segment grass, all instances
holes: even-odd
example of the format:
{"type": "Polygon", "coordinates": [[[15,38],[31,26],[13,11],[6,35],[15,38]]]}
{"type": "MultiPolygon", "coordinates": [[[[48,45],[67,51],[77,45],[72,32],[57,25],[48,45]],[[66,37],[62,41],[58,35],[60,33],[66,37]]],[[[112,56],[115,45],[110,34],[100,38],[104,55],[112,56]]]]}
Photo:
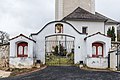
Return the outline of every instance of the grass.
{"type": "Polygon", "coordinates": [[[74,61],[73,58],[69,57],[68,58],[64,56],[64,57],[52,55],[51,56],[47,56],[46,60],[46,64],[49,65],[53,65],[57,66],[62,65],[69,65],[73,64],[74,61]]]}

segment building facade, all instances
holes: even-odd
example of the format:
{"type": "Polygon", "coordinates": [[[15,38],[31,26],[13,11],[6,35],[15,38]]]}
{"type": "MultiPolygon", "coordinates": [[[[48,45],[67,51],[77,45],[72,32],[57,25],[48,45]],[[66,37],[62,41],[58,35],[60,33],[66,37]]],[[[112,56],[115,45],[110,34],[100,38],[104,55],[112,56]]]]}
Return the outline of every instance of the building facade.
{"type": "Polygon", "coordinates": [[[107,33],[108,29],[114,26],[115,30],[116,35],[117,34],[116,30],[119,23],[120,22],[118,22],[107,17],[97,12],[95,12],[95,1],[93,0],[75,0],[77,1],[70,0],[69,2],[66,0],[56,0],[56,20],[58,21],[52,21],[45,25],[40,31],[36,33],[32,33],[29,38],[23,35],[22,34],[18,36],[11,39],[10,42],[10,63],[11,67],[24,68],[30,67],[35,63],[52,64],[56,63],[57,65],[62,64],[67,65],[68,63],[71,64],[84,64],[91,68],[108,68],[108,52],[110,51],[111,47],[111,38],[107,36],[107,33]],[[67,5],[70,4],[72,5],[67,5]]]}

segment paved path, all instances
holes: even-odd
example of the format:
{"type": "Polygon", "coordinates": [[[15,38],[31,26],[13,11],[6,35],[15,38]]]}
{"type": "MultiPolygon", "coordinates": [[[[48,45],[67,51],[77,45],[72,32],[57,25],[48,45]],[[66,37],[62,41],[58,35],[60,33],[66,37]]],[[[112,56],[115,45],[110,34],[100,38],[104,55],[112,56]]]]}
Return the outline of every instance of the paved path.
{"type": "Polygon", "coordinates": [[[11,72],[7,72],[7,71],[0,70],[0,78],[7,77],[9,76],[11,72]]]}
{"type": "Polygon", "coordinates": [[[1,79],[0,80],[120,80],[120,73],[115,72],[99,71],[92,71],[82,70],[77,67],[71,67],[65,66],[67,67],[63,66],[65,67],[54,67],[50,66],[52,67],[47,67],[46,69],[39,71],[29,74],[17,77],[13,77],[9,78],[1,79]]]}

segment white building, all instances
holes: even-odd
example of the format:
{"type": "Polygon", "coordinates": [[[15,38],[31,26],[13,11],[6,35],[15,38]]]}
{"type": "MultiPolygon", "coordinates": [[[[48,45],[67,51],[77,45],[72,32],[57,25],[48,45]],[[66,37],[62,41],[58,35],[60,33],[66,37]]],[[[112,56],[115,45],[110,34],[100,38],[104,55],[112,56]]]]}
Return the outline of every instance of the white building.
{"type": "Polygon", "coordinates": [[[94,0],[79,0],[73,1],[75,0],[70,0],[68,3],[67,0],[56,0],[56,20],[59,20],[50,22],[43,27],[39,32],[31,34],[29,38],[23,35],[20,35],[10,40],[10,65],[11,67],[24,68],[31,67],[34,63],[35,62],[41,62],[45,64],[47,64],[53,62],[59,64],[63,62],[67,63],[70,59],[70,64],[77,64],[75,63],[85,64],[89,67],[94,68],[107,68],[108,66],[108,52],[110,51],[111,47],[111,38],[107,37],[107,32],[110,27],[114,26],[115,30],[116,35],[117,34],[117,30],[116,30],[119,23],[119,22],[113,20],[104,16],[99,13],[95,12],[95,4],[94,0]],[[66,55],[73,54],[73,58],[71,59],[66,55]],[[60,57],[65,60],[60,62],[60,57]],[[59,58],[58,59],[55,58],[59,56],[59,58]],[[54,58],[56,61],[52,60],[54,58]],[[57,63],[57,59],[58,60],[59,63],[57,63]],[[72,4],[70,5],[67,4],[72,4]]]}
{"type": "Polygon", "coordinates": [[[34,40],[27,37],[22,34],[20,34],[20,35],[15,37],[11,39],[10,40],[10,48],[9,63],[10,65],[9,66],[13,68],[31,68],[33,66],[34,62],[32,61],[34,61],[34,57],[32,56],[34,56],[33,52],[34,54],[33,49],[33,45],[37,42],[35,41],[34,40]]]}

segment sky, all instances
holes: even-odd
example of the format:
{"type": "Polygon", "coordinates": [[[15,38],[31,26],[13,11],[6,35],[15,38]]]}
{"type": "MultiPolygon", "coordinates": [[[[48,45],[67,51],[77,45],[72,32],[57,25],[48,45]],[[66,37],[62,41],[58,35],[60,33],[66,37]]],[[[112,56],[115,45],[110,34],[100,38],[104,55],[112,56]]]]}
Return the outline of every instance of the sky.
{"type": "MultiPolygon", "coordinates": [[[[7,33],[11,36],[9,37],[13,37],[22,33],[28,36],[32,33],[35,33],[39,31],[43,26],[49,22],[54,20],[55,14],[55,5],[54,0],[0,0],[0,31],[8,32],[7,33]]],[[[102,14],[115,20],[120,21],[120,4],[119,6],[120,0],[96,0],[96,11],[102,14]]]]}

